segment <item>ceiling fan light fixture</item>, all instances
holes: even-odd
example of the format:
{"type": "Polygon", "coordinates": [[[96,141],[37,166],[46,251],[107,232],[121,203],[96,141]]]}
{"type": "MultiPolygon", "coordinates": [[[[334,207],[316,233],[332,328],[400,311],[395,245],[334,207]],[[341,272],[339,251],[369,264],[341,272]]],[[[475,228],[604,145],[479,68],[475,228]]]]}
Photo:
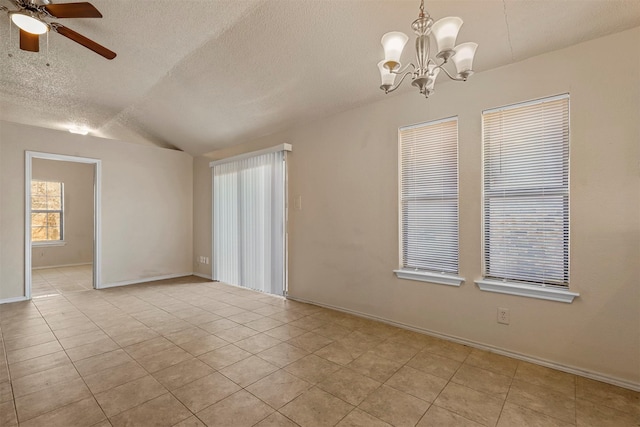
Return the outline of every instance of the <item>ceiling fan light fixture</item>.
{"type": "Polygon", "coordinates": [[[23,12],[15,12],[11,14],[11,18],[12,22],[22,30],[32,34],[36,34],[39,35],[48,32],[50,28],[48,24],[35,17],[23,12]]]}

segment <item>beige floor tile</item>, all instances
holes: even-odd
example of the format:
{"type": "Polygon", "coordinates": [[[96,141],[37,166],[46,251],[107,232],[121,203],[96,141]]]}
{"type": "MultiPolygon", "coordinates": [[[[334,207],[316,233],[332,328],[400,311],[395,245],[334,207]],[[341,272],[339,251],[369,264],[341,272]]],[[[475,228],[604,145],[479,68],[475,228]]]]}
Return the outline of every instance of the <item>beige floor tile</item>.
{"type": "Polygon", "coordinates": [[[285,367],[284,369],[288,372],[313,384],[317,383],[324,380],[327,377],[341,368],[341,366],[318,356],[311,354],[300,359],[285,367]]]}
{"type": "Polygon", "coordinates": [[[453,412],[464,417],[485,425],[495,425],[500,414],[504,400],[454,383],[449,383],[434,402],[435,405],[453,412]]]}
{"type": "Polygon", "coordinates": [[[565,393],[552,390],[545,386],[532,384],[524,381],[514,380],[512,384],[506,401],[519,406],[525,407],[552,417],[560,419],[571,423],[575,423],[575,399],[568,397],[565,393]]]}
{"type": "Polygon", "coordinates": [[[170,427],[192,416],[191,412],[173,396],[167,393],[121,413],[109,419],[114,427],[136,427],[143,426],[170,427]]]}
{"type": "Polygon", "coordinates": [[[213,373],[214,371],[210,366],[198,359],[190,359],[177,364],[154,373],[153,376],[164,386],[171,391],[198,379],[213,373]]]}
{"type": "Polygon", "coordinates": [[[336,341],[323,347],[315,352],[314,353],[319,356],[338,364],[345,366],[363,354],[362,351],[346,345],[344,342],[336,341]]]}
{"type": "Polygon", "coordinates": [[[355,408],[336,425],[336,427],[392,427],[391,425],[361,410],[357,408],[355,408]]]}
{"type": "Polygon", "coordinates": [[[268,404],[273,408],[278,409],[292,400],[311,387],[311,384],[290,374],[283,370],[279,370],[250,385],[245,389],[268,404]]]}
{"type": "Polygon", "coordinates": [[[144,327],[144,328],[113,335],[109,334],[115,342],[117,342],[120,346],[125,347],[131,346],[135,344],[148,341],[153,339],[159,337],[158,333],[150,328],[144,327]]]}
{"type": "Polygon", "coordinates": [[[285,341],[303,334],[307,332],[306,330],[291,325],[285,324],[269,330],[265,331],[266,334],[275,338],[285,341]]]}
{"type": "Polygon", "coordinates": [[[429,374],[448,380],[452,377],[461,365],[461,362],[450,359],[430,353],[426,351],[421,351],[414,356],[406,365],[429,374]]]}
{"type": "Polygon", "coordinates": [[[577,403],[576,418],[576,424],[580,427],[637,427],[640,423],[640,417],[626,412],[622,412],[615,409],[589,402],[581,401],[577,403]]]}
{"type": "Polygon", "coordinates": [[[248,338],[243,339],[233,344],[247,351],[255,354],[268,349],[282,342],[281,340],[272,337],[263,333],[259,333],[248,338]]]}
{"type": "Polygon", "coordinates": [[[174,425],[173,427],[205,427],[207,426],[203,423],[194,415],[174,425]]]}
{"type": "Polygon", "coordinates": [[[474,367],[469,365],[463,364],[454,375],[450,381],[481,392],[493,395],[504,400],[506,398],[512,380],[511,377],[502,375],[483,369],[474,367]]]}
{"type": "Polygon", "coordinates": [[[61,384],[67,383],[80,377],[74,366],[70,364],[66,364],[50,369],[32,374],[16,379],[12,382],[13,392],[16,398],[27,395],[48,387],[58,386],[61,384]]]}
{"type": "Polygon", "coordinates": [[[428,409],[430,403],[405,393],[383,385],[368,396],[359,406],[360,409],[378,418],[395,426],[414,426],[428,409]]]}
{"type": "Polygon", "coordinates": [[[83,376],[91,375],[100,371],[118,366],[125,363],[133,361],[133,359],[122,349],[118,349],[113,351],[101,354],[77,361],[74,364],[79,373],[83,376]]]}
{"type": "Polygon", "coordinates": [[[214,335],[209,335],[195,340],[180,344],[179,346],[189,353],[194,356],[198,356],[204,354],[221,347],[225,346],[229,344],[228,342],[214,335]]]}
{"type": "Polygon", "coordinates": [[[308,352],[299,348],[286,343],[281,343],[272,347],[257,354],[257,356],[269,362],[270,363],[279,367],[283,367],[309,354],[308,352]]]}
{"type": "Polygon", "coordinates": [[[640,417],[640,393],[597,381],[581,377],[577,377],[576,398],[589,401],[640,417]]]}
{"type": "Polygon", "coordinates": [[[1,383],[0,384],[0,403],[3,403],[7,401],[13,400],[14,396],[13,395],[12,384],[8,380],[1,383]]]}
{"type": "Polygon", "coordinates": [[[227,345],[197,357],[210,366],[215,369],[221,369],[232,364],[251,356],[251,353],[244,350],[234,345],[227,345]]]}
{"type": "Polygon", "coordinates": [[[114,341],[107,337],[92,343],[83,345],[66,350],[68,356],[73,362],[93,356],[109,352],[121,348],[114,341]]]}
{"type": "Polygon", "coordinates": [[[172,392],[178,399],[194,413],[199,411],[215,403],[240,390],[239,386],[219,373],[215,372],[185,385],[177,389],[172,392]]]}
{"type": "Polygon", "coordinates": [[[135,359],[139,359],[147,356],[154,355],[162,351],[170,348],[175,347],[175,344],[163,337],[160,336],[146,341],[142,341],[131,345],[124,348],[129,355],[135,359]]]}
{"type": "Polygon", "coordinates": [[[45,343],[39,344],[32,346],[9,351],[6,352],[6,357],[9,364],[13,364],[17,362],[21,362],[27,360],[61,351],[63,349],[57,340],[45,343]]]}
{"type": "Polygon", "coordinates": [[[385,385],[414,396],[430,403],[434,401],[447,384],[446,380],[423,372],[407,366],[402,366],[385,384],[385,385]]]}
{"type": "Polygon", "coordinates": [[[101,332],[100,328],[91,322],[83,322],[81,324],[61,329],[54,330],[54,333],[58,339],[66,338],[83,334],[91,332],[101,332]]]}
{"type": "Polygon", "coordinates": [[[238,324],[234,322],[227,319],[219,319],[214,321],[206,323],[199,325],[199,327],[211,333],[215,334],[219,332],[239,326],[238,324]]]}
{"type": "Polygon", "coordinates": [[[332,322],[329,322],[313,330],[313,332],[335,341],[343,338],[348,335],[351,331],[348,329],[332,322]]]}
{"type": "Polygon", "coordinates": [[[302,394],[279,410],[285,416],[302,426],[332,426],[336,424],[350,412],[355,407],[316,387],[315,387],[302,394]]]}
{"type": "MultiPolygon", "coordinates": [[[[416,427],[481,427],[483,425],[463,417],[448,410],[434,405],[432,405],[417,425],[416,427]]],[[[515,424],[510,427],[520,427],[527,424],[515,424]]]]}
{"type": "Polygon", "coordinates": [[[219,372],[242,387],[245,387],[261,379],[269,374],[278,370],[278,367],[256,356],[251,356],[247,358],[219,370],[219,372]]]}
{"type": "Polygon", "coordinates": [[[473,349],[464,363],[473,366],[487,370],[501,375],[505,375],[510,377],[514,376],[519,362],[516,360],[509,357],[477,349],[473,349]]]}
{"type": "Polygon", "coordinates": [[[259,333],[253,329],[240,325],[237,326],[229,329],[223,330],[215,333],[216,336],[230,343],[234,343],[241,340],[253,336],[259,333]]]}
{"type": "Polygon", "coordinates": [[[298,424],[295,423],[287,418],[283,415],[277,412],[274,412],[266,418],[253,427],[298,427],[298,424]]]}
{"type": "Polygon", "coordinates": [[[58,352],[23,361],[20,361],[9,365],[9,369],[11,374],[11,378],[14,380],[23,376],[50,369],[59,366],[72,363],[63,350],[58,352]]]}
{"type": "Polygon", "coordinates": [[[514,378],[521,381],[540,386],[562,393],[571,398],[575,398],[576,382],[576,375],[566,373],[545,367],[521,361],[519,364],[514,378]]]}
{"type": "Polygon", "coordinates": [[[379,382],[384,382],[390,378],[402,365],[402,362],[394,361],[377,356],[374,352],[367,352],[350,363],[348,367],[379,382]]]}
{"type": "Polygon", "coordinates": [[[60,343],[65,350],[97,342],[107,337],[104,332],[98,331],[94,331],[86,333],[58,339],[60,343]]]}
{"type": "Polygon", "coordinates": [[[93,394],[97,394],[111,389],[136,379],[144,377],[148,374],[137,362],[130,360],[129,362],[94,373],[83,377],[87,385],[93,394]]]}
{"type": "Polygon", "coordinates": [[[121,385],[104,392],[96,394],[95,397],[105,413],[110,418],[122,412],[161,395],[168,391],[150,375],[143,377],[121,385]]]}
{"type": "Polygon", "coordinates": [[[406,363],[420,351],[416,347],[412,346],[404,345],[391,341],[385,341],[374,347],[373,350],[378,356],[391,360],[406,363]]]}
{"type": "Polygon", "coordinates": [[[189,327],[179,331],[164,335],[164,337],[168,339],[174,343],[174,344],[179,345],[191,341],[209,336],[210,336],[210,333],[204,330],[197,327],[189,327]]]}
{"type": "MultiPolygon", "coordinates": [[[[207,323],[213,322],[213,321],[221,319],[221,317],[212,313],[207,312],[203,310],[203,312],[197,315],[193,315],[193,308],[188,310],[191,315],[182,319],[194,325],[201,325],[207,323]]],[[[173,314],[177,316],[176,312],[173,314]]]]}
{"type": "Polygon", "coordinates": [[[100,422],[96,424],[90,427],[112,427],[112,425],[108,420],[104,420],[100,422]]]}
{"type": "Polygon", "coordinates": [[[91,396],[91,394],[89,390],[81,379],[77,379],[54,387],[49,387],[28,395],[15,399],[16,408],[19,421],[23,422],[30,419],[91,396]]]}
{"type": "Polygon", "coordinates": [[[167,335],[171,334],[187,329],[191,328],[193,325],[190,323],[173,317],[173,320],[166,321],[160,324],[156,324],[148,325],[155,331],[162,335],[167,335]]]}
{"type": "Polygon", "coordinates": [[[90,397],[62,407],[42,415],[20,424],[20,426],[29,427],[51,427],[55,426],[76,427],[92,426],[107,418],[93,397],[90,397]]]}
{"type": "Polygon", "coordinates": [[[332,340],[321,335],[312,332],[308,332],[298,336],[291,339],[286,342],[290,344],[307,351],[308,352],[314,352],[334,342],[332,340]]]}
{"type": "Polygon", "coordinates": [[[355,406],[359,405],[364,399],[374,391],[381,386],[381,383],[358,373],[348,368],[342,368],[329,376],[317,385],[321,389],[355,406]]]}
{"type": "Polygon", "coordinates": [[[174,345],[173,347],[166,349],[155,354],[140,358],[137,360],[140,365],[150,373],[153,373],[163,369],[193,358],[193,356],[179,347],[174,345]]]}
{"type": "Polygon", "coordinates": [[[0,425],[4,427],[13,427],[18,425],[17,417],[13,399],[6,402],[0,403],[0,425]]]}
{"type": "Polygon", "coordinates": [[[247,324],[247,323],[260,320],[264,318],[264,316],[253,312],[247,311],[247,312],[236,314],[226,318],[239,324],[247,324]]]}
{"type": "Polygon", "coordinates": [[[555,418],[550,417],[541,413],[506,402],[504,406],[497,425],[499,427],[525,426],[536,427],[569,427],[575,425],[574,423],[568,423],[555,418]]]}
{"type": "Polygon", "coordinates": [[[274,410],[254,396],[243,390],[234,394],[196,414],[206,424],[211,426],[215,425],[241,427],[249,427],[254,425],[269,416],[274,410]]]}
{"type": "Polygon", "coordinates": [[[30,347],[35,345],[47,343],[56,340],[56,336],[50,331],[48,331],[43,333],[21,337],[17,337],[13,339],[9,340],[5,340],[5,350],[10,351],[30,347]]]}
{"type": "Polygon", "coordinates": [[[452,342],[443,340],[435,340],[427,342],[425,350],[438,355],[461,362],[465,361],[471,351],[470,347],[452,342]]]}
{"type": "Polygon", "coordinates": [[[356,330],[337,341],[348,347],[361,354],[369,350],[378,345],[382,342],[382,339],[378,337],[361,332],[356,330]]]}
{"type": "Polygon", "coordinates": [[[262,317],[262,318],[245,323],[244,326],[246,326],[257,331],[262,332],[278,327],[283,325],[283,323],[275,319],[267,317],[262,317]]]}
{"type": "Polygon", "coordinates": [[[328,322],[325,320],[321,319],[311,316],[307,316],[293,321],[289,323],[292,327],[293,326],[304,329],[308,331],[311,331],[322,326],[328,322]]]}

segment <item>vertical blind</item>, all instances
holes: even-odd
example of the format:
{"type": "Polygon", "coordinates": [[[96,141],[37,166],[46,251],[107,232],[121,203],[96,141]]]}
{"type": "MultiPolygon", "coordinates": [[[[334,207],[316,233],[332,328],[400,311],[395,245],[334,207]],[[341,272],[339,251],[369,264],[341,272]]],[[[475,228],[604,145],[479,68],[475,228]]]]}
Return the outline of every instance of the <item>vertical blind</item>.
{"type": "Polygon", "coordinates": [[[485,277],[539,284],[568,286],[569,276],[569,95],[558,96],[483,112],[484,174],[484,255],[485,277]]]}
{"type": "Polygon", "coordinates": [[[458,273],[458,150],[457,117],[400,129],[401,181],[401,200],[402,268],[426,270],[442,273],[458,273]]]}
{"type": "Polygon", "coordinates": [[[283,295],[285,275],[285,155],[282,150],[213,166],[213,271],[214,279],[224,282],[278,295],[283,295]]]}

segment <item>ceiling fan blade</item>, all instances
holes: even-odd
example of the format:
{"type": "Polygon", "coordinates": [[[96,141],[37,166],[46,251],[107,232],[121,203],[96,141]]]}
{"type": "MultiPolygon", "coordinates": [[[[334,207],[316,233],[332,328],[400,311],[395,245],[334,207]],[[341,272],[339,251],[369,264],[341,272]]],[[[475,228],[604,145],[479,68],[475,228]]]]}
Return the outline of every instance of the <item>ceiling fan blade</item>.
{"type": "Polygon", "coordinates": [[[33,52],[39,52],[39,34],[32,34],[24,30],[20,29],[20,49],[33,52]]]}
{"type": "Polygon", "coordinates": [[[57,23],[52,23],[51,26],[55,31],[64,36],[95,52],[100,55],[110,60],[116,57],[116,53],[99,44],[80,34],[64,26],[57,23]]]}
{"type": "Polygon", "coordinates": [[[48,4],[44,6],[44,9],[51,15],[56,18],[102,18],[102,14],[91,4],[87,2],[80,2],[78,3],[54,4],[48,4]]]}

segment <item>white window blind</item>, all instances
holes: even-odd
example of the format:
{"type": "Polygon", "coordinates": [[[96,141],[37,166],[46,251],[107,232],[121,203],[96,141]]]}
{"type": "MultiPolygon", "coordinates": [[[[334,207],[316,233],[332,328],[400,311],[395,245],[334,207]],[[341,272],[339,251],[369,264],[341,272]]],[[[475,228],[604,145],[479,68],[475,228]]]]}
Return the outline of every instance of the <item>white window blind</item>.
{"type": "Polygon", "coordinates": [[[401,173],[401,233],[402,267],[406,269],[426,270],[441,273],[458,273],[458,151],[457,118],[451,118],[400,129],[401,173]]]}
{"type": "Polygon", "coordinates": [[[558,96],[483,112],[484,174],[484,257],[485,277],[544,285],[568,286],[569,278],[569,94],[558,96]]]}
{"type": "Polygon", "coordinates": [[[285,284],[285,151],[276,151],[228,162],[213,165],[213,278],[220,281],[282,296],[285,284]]]}

